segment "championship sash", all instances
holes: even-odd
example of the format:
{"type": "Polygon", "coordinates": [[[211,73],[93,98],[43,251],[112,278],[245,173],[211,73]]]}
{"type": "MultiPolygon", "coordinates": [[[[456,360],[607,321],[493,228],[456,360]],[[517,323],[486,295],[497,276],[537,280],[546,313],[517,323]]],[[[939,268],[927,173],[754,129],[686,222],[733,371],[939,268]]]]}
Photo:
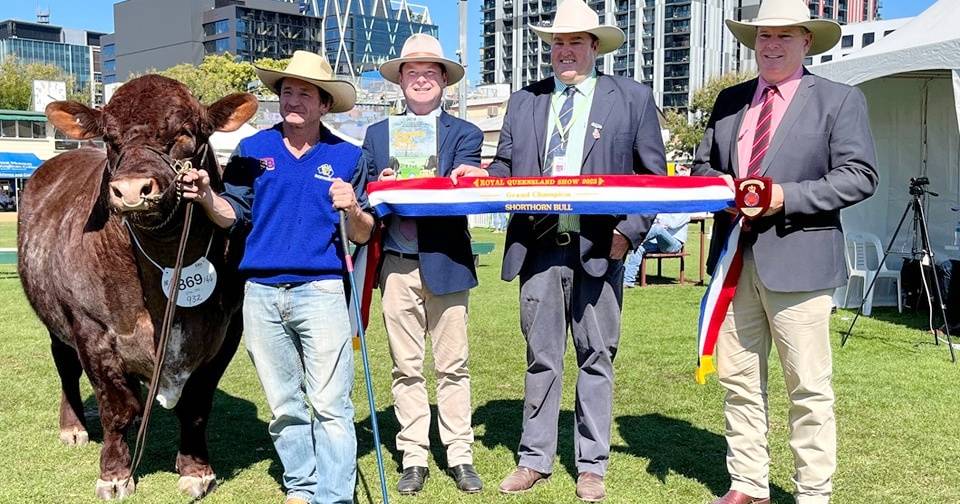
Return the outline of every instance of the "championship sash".
{"type": "MultiPolygon", "coordinates": [[[[595,175],[567,177],[460,178],[456,186],[448,177],[439,177],[373,182],[368,185],[369,203],[380,217],[392,214],[408,217],[443,216],[507,212],[565,214],[639,214],[715,212],[734,206],[736,200],[743,206],[752,207],[752,214],[761,215],[771,198],[762,192],[769,191],[771,184],[767,178],[760,193],[763,197],[758,200],[744,193],[757,191],[757,183],[737,181],[738,190],[736,194],[719,177],[672,177],[641,175],[595,175]]],[[[698,383],[705,384],[707,375],[715,371],[713,355],[720,328],[734,295],[742,264],[740,236],[743,217],[738,217],[725,241],[724,248],[702,301],[698,329],[698,358],[696,377],[698,383]]]]}
{"type": "Polygon", "coordinates": [[[580,214],[600,215],[714,212],[734,205],[734,194],[721,179],[714,177],[672,177],[641,175],[595,175],[566,177],[460,178],[456,186],[448,177],[439,177],[373,182],[368,185],[369,203],[381,217],[391,214],[409,217],[460,215],[506,212],[519,213],[580,214]]]}

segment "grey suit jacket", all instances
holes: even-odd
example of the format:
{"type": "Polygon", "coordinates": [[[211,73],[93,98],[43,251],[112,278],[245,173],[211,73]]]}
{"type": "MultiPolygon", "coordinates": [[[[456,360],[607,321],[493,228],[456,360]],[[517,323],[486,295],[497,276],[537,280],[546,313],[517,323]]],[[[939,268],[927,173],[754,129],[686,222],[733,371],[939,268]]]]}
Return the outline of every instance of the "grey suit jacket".
{"type": "MultiPolygon", "coordinates": [[[[744,235],[745,245],[751,246],[760,280],[768,290],[780,292],[805,292],[833,288],[845,284],[847,278],[840,210],[872,196],[877,186],[876,155],[864,96],[859,89],[821,78],[805,71],[798,90],[775,133],[761,166],[761,175],[770,177],[784,189],[784,207],[782,212],[755,221],[752,232],[744,235]]],[[[758,85],[758,78],[723,90],[718,97],[703,139],[697,151],[692,174],[697,175],[729,174],[736,178],[739,172],[737,138],[743,118],[758,85]]],[[[734,219],[724,211],[715,215],[708,269],[712,273],[734,219]]]]}
{"type": "MultiPolygon", "coordinates": [[[[581,174],[665,174],[665,156],[655,103],[648,87],[625,77],[598,75],[584,142],[581,174]],[[593,133],[595,125],[600,125],[598,139],[593,133]]],[[[544,151],[551,93],[554,89],[554,81],[551,76],[513,93],[509,101],[496,156],[488,169],[492,176],[510,176],[529,177],[542,175],[544,151]]],[[[635,215],[583,215],[580,222],[580,256],[584,271],[599,278],[606,273],[611,263],[609,257],[614,227],[628,238],[634,247],[639,246],[652,218],[635,215]]],[[[514,214],[508,227],[501,276],[509,282],[520,272],[530,247],[534,244],[533,215],[514,214]]]]}

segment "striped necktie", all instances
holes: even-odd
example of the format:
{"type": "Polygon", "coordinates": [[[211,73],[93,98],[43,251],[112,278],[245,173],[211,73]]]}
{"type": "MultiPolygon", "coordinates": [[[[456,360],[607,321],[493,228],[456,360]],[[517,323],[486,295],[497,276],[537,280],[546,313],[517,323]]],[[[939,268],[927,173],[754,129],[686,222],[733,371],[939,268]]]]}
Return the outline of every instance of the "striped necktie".
{"type": "MultiPolygon", "coordinates": [[[[569,86],[562,92],[567,96],[556,119],[553,131],[550,140],[541,173],[546,177],[552,175],[555,158],[565,156],[567,142],[569,135],[570,124],[573,113],[574,97],[576,93],[576,86],[569,86]]],[[[537,240],[541,239],[557,228],[559,221],[559,217],[556,213],[537,216],[533,224],[533,231],[537,240]]]]}
{"type": "Polygon", "coordinates": [[[751,177],[759,175],[764,157],[769,147],[772,135],[773,97],[777,92],[777,86],[769,86],[764,89],[762,107],[757,122],[751,156],[747,171],[747,177],[751,177]]]}
{"type": "Polygon", "coordinates": [[[562,92],[567,96],[556,119],[553,131],[551,136],[543,166],[543,175],[549,175],[552,173],[554,160],[557,157],[563,157],[566,153],[567,140],[569,137],[570,122],[573,115],[574,97],[576,93],[576,86],[569,86],[562,92]]]}

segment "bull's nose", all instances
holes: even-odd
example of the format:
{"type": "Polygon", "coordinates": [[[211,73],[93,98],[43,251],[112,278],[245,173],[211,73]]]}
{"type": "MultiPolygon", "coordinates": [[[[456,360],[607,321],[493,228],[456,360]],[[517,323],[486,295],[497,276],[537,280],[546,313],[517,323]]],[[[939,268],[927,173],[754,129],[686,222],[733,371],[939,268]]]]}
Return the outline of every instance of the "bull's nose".
{"type": "Polygon", "coordinates": [[[159,186],[155,179],[151,178],[131,178],[109,182],[111,205],[122,211],[127,210],[135,210],[141,208],[144,202],[159,196],[160,192],[159,186]]]}

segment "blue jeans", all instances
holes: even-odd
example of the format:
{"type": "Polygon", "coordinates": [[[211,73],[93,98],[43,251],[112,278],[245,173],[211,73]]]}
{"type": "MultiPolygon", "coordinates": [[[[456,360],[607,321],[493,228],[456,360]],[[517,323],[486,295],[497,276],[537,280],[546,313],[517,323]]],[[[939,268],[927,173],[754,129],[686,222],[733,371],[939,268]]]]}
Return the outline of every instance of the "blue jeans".
{"type": "Polygon", "coordinates": [[[316,504],[353,503],[356,474],[356,438],[354,426],[354,409],[350,396],[354,375],[352,337],[342,280],[321,280],[290,287],[278,287],[246,282],[243,312],[245,345],[255,367],[272,414],[268,429],[283,466],[283,481],[288,497],[299,497],[316,504]]]}
{"type": "Polygon", "coordinates": [[[648,232],[645,239],[637,251],[629,253],[625,260],[624,285],[635,285],[642,258],[645,253],[652,253],[656,252],[673,253],[680,251],[683,245],[683,243],[672,236],[664,226],[655,223],[651,227],[648,232]]]}

